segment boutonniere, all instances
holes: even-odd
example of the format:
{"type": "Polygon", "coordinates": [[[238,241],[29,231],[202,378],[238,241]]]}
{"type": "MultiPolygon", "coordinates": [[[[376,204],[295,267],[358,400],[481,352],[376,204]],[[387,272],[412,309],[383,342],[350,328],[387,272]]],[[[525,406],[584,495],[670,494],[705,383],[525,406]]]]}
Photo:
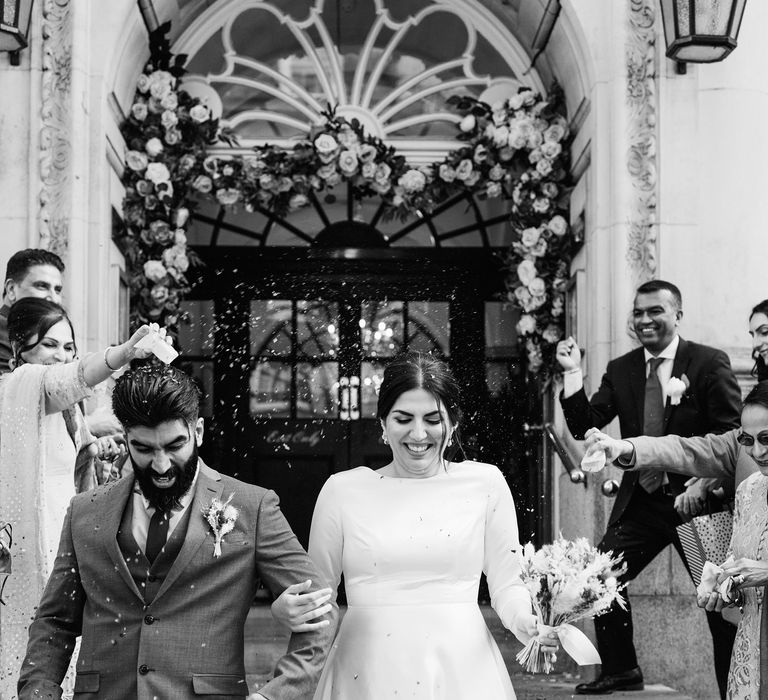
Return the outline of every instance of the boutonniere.
{"type": "Polygon", "coordinates": [[[233,492],[225,502],[217,498],[213,498],[210,504],[202,510],[203,516],[210,526],[215,537],[214,556],[217,558],[221,556],[221,544],[225,535],[232,531],[238,516],[238,510],[230,504],[234,494],[233,492]]]}
{"type": "Polygon", "coordinates": [[[680,404],[681,400],[685,395],[689,387],[690,383],[686,375],[684,373],[681,378],[671,377],[666,387],[666,392],[672,406],[680,404]]]}

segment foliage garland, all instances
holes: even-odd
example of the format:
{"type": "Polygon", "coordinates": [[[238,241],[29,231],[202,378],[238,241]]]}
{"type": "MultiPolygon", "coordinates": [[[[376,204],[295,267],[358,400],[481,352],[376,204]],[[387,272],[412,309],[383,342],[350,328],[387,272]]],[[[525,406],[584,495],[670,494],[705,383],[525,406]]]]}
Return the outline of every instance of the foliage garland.
{"type": "Polygon", "coordinates": [[[281,216],[307,205],[316,194],[347,182],[353,198],[381,197],[387,217],[404,218],[426,212],[455,194],[471,193],[482,199],[505,198],[514,239],[506,258],[508,299],[523,312],[516,328],[527,357],[528,371],[548,377],[554,369],[554,347],[564,334],[564,300],[574,242],[567,222],[569,135],[561,89],[555,86],[547,99],[525,87],[505,101],[491,106],[465,95],[447,100],[461,116],[457,138],[464,143],[431,166],[413,167],[389,145],[365,132],[358,120],[347,121],[328,108],[322,124],[314,126],[291,150],[265,145],[244,156],[210,156],[207,149],[216,142],[234,143],[230,133],[221,128],[206,106],[183,90],[184,56],[171,54],[165,25],[151,35],[151,57],[138,81],[134,103],[121,128],[128,148],[125,158],[123,211],[125,227],[119,239],[127,258],[130,280],[133,325],[153,320],[175,331],[181,302],[190,289],[189,266],[200,263],[186,243],[190,211],[199,197],[211,197],[224,207],[242,206],[247,210],[268,209],[281,216]]]}

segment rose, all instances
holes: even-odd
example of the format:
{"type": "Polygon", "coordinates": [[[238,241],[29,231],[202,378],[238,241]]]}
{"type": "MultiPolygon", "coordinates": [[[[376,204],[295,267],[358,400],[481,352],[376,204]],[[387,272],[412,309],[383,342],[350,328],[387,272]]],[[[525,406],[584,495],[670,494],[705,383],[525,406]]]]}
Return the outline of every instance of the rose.
{"type": "Polygon", "coordinates": [[[489,179],[493,181],[498,181],[502,179],[504,175],[504,169],[501,165],[497,163],[489,170],[488,175],[489,179]]]}
{"type": "Polygon", "coordinates": [[[276,178],[272,175],[268,173],[263,173],[259,178],[259,186],[261,189],[269,191],[277,189],[277,182],[276,178]]]}
{"type": "Polygon", "coordinates": [[[149,230],[156,242],[162,245],[168,245],[175,236],[167,222],[159,220],[155,220],[149,224],[149,230]]]}
{"type": "Polygon", "coordinates": [[[328,164],[321,166],[317,171],[318,176],[327,181],[331,178],[337,173],[335,163],[328,163],[328,164]]]}
{"type": "Polygon", "coordinates": [[[555,215],[548,221],[547,228],[556,236],[561,237],[567,233],[568,225],[564,217],[560,215],[555,215]]]}
{"type": "Polygon", "coordinates": [[[532,149],[542,146],[544,140],[541,132],[534,129],[528,134],[527,143],[527,148],[532,149]]]}
{"type": "Polygon", "coordinates": [[[180,158],[178,162],[178,169],[180,173],[184,174],[189,172],[196,164],[196,160],[194,156],[190,154],[186,154],[180,158]]]}
{"type": "Polygon", "coordinates": [[[560,124],[551,124],[544,132],[544,140],[547,142],[558,142],[562,140],[566,134],[566,128],[560,124]]]}
{"type": "Polygon", "coordinates": [[[527,133],[517,126],[510,128],[508,138],[508,146],[514,149],[522,149],[527,143],[527,133]]]}
{"type": "Polygon", "coordinates": [[[374,145],[369,144],[365,144],[360,147],[358,158],[363,163],[372,163],[375,159],[377,151],[374,145]]]}
{"type": "Polygon", "coordinates": [[[305,195],[301,193],[297,193],[292,196],[289,201],[289,207],[291,210],[295,210],[307,205],[310,199],[305,195]]]}
{"type": "Polygon", "coordinates": [[[486,185],[486,197],[491,198],[495,198],[500,196],[502,192],[501,185],[497,182],[488,182],[486,185]]]}
{"type": "Polygon", "coordinates": [[[167,274],[166,268],[163,263],[157,260],[149,260],[144,263],[143,270],[144,276],[150,281],[155,283],[159,282],[165,278],[167,274]]]}
{"type": "Polygon", "coordinates": [[[161,305],[168,299],[169,295],[169,291],[167,287],[163,285],[155,285],[150,292],[150,295],[153,301],[157,305],[161,305]]]}
{"type": "Polygon", "coordinates": [[[139,77],[137,81],[137,89],[139,92],[146,93],[149,89],[150,81],[148,75],[142,73],[139,77]]]}
{"type": "Polygon", "coordinates": [[[515,288],[514,293],[510,296],[508,295],[511,301],[517,301],[521,306],[525,307],[529,302],[531,297],[530,293],[525,286],[520,286],[515,288]]]}
{"type": "Polygon", "coordinates": [[[398,178],[398,184],[404,189],[406,193],[413,193],[422,191],[426,184],[426,178],[423,172],[415,169],[411,169],[398,178]]]}
{"type": "Polygon", "coordinates": [[[147,167],[149,162],[146,154],[135,150],[131,150],[126,153],[126,163],[128,167],[136,172],[143,172],[147,167]]]}
{"type": "Polygon", "coordinates": [[[333,160],[338,149],[338,144],[332,135],[326,133],[322,133],[314,140],[313,144],[318,156],[322,162],[327,163],[333,160]]]}
{"type": "Polygon", "coordinates": [[[535,245],[540,238],[541,233],[538,228],[530,227],[523,230],[521,234],[521,241],[523,245],[527,247],[531,247],[535,245]]]}
{"type": "Polygon", "coordinates": [[[388,180],[378,181],[380,180],[375,180],[372,185],[372,187],[378,194],[383,195],[390,191],[392,187],[390,182],[388,180]]]}
{"type": "Polygon", "coordinates": [[[529,291],[533,297],[538,297],[543,296],[546,292],[546,284],[544,280],[540,277],[536,277],[528,283],[527,287],[529,291]]]}
{"type": "Polygon", "coordinates": [[[478,144],[475,149],[473,157],[474,162],[477,164],[484,162],[487,158],[487,150],[485,146],[481,144],[478,144]]]}
{"type": "Polygon", "coordinates": [[[206,157],[203,161],[203,169],[210,174],[214,174],[218,172],[218,158],[212,155],[206,157]]]}
{"type": "Polygon", "coordinates": [[[451,166],[444,163],[440,165],[438,172],[440,178],[445,182],[450,183],[454,181],[457,174],[455,169],[451,166]]]}
{"type": "Polygon", "coordinates": [[[243,159],[243,165],[248,175],[259,175],[263,170],[266,167],[264,161],[255,156],[245,156],[243,159]]]}
{"type": "Polygon", "coordinates": [[[358,168],[358,157],[352,150],[344,150],[339,155],[338,162],[338,166],[341,173],[349,177],[355,174],[358,168]]]}
{"type": "Polygon", "coordinates": [[[174,245],[185,246],[187,242],[187,238],[185,233],[183,229],[179,228],[174,232],[174,236],[173,241],[174,245]]]}
{"type": "Polygon", "coordinates": [[[542,158],[536,165],[536,169],[539,174],[543,177],[545,177],[551,173],[553,169],[551,164],[549,160],[542,158]]]}
{"type": "Polygon", "coordinates": [[[550,207],[550,202],[548,198],[544,197],[538,197],[534,199],[532,206],[533,210],[538,213],[544,213],[548,211],[550,207]]]}
{"type": "Polygon", "coordinates": [[[145,177],[156,185],[162,182],[170,182],[170,173],[166,165],[162,163],[156,162],[154,163],[150,163],[147,167],[145,177]]]}
{"type": "Polygon", "coordinates": [[[529,314],[523,314],[518,321],[516,328],[519,335],[529,335],[535,333],[537,329],[536,318],[529,314]]]}
{"type": "Polygon", "coordinates": [[[544,182],[541,186],[541,191],[543,195],[551,199],[555,198],[558,194],[558,188],[556,184],[552,182],[544,182]]]}
{"type": "Polygon", "coordinates": [[[186,253],[186,249],[182,246],[177,246],[175,245],[168,248],[163,251],[162,260],[166,267],[170,269],[174,269],[182,273],[186,272],[189,266],[189,262],[186,253]]]}
{"type": "Polygon", "coordinates": [[[559,143],[547,141],[541,145],[541,151],[546,159],[553,160],[559,156],[562,151],[562,147],[559,143]]]}
{"type": "Polygon", "coordinates": [[[325,180],[328,187],[333,187],[341,182],[341,176],[339,172],[334,170],[325,180]]]}
{"type": "Polygon", "coordinates": [[[159,201],[157,197],[153,195],[148,195],[145,199],[144,205],[145,209],[150,210],[154,210],[157,206],[159,201]]]}
{"type": "Polygon", "coordinates": [[[537,271],[534,262],[530,260],[523,260],[518,265],[516,270],[518,278],[523,285],[528,286],[533,280],[537,278],[537,271]]]}
{"type": "Polygon", "coordinates": [[[146,103],[142,102],[137,102],[132,105],[131,110],[131,114],[133,118],[140,122],[145,120],[148,115],[148,109],[146,103]]]}
{"type": "Polygon", "coordinates": [[[542,307],[546,302],[546,295],[533,295],[530,301],[525,310],[530,311],[536,310],[542,307]]]}
{"type": "Polygon", "coordinates": [[[378,185],[382,186],[387,185],[388,190],[390,184],[389,179],[391,175],[391,170],[390,166],[386,163],[380,163],[377,167],[375,176],[375,180],[378,185]]]}
{"type": "Polygon", "coordinates": [[[165,140],[168,145],[175,145],[180,142],[182,137],[181,133],[178,129],[172,128],[167,131],[165,135],[165,140]]]}
{"type": "Polygon", "coordinates": [[[539,162],[542,158],[542,152],[540,148],[536,148],[531,150],[528,155],[528,159],[531,164],[535,164],[539,162]]]}
{"type": "Polygon", "coordinates": [[[222,169],[222,175],[226,177],[230,177],[234,174],[235,170],[233,166],[228,164],[229,165],[225,165],[222,169]]]}
{"type": "Polygon", "coordinates": [[[503,147],[499,149],[498,156],[500,161],[504,162],[508,161],[512,159],[514,155],[514,149],[508,145],[503,147]]]}
{"type": "Polygon", "coordinates": [[[547,244],[546,240],[542,236],[530,250],[531,254],[536,257],[542,257],[546,254],[547,248],[547,244]]]}
{"type": "Polygon", "coordinates": [[[159,138],[154,137],[154,138],[149,139],[145,145],[145,150],[151,158],[156,158],[164,149],[163,145],[159,138]]]}
{"type": "Polygon", "coordinates": [[[160,101],[172,91],[175,80],[171,74],[164,71],[157,71],[150,76],[150,82],[149,91],[152,97],[159,101],[160,101]]]}
{"type": "Polygon", "coordinates": [[[459,163],[456,169],[456,178],[463,182],[465,182],[469,178],[473,171],[473,165],[471,160],[467,159],[462,159],[459,163]]]}
{"type": "Polygon", "coordinates": [[[467,114],[461,121],[459,125],[460,131],[466,133],[470,132],[474,130],[476,126],[476,118],[471,114],[467,114]]]}
{"type": "Polygon", "coordinates": [[[502,147],[508,144],[509,130],[507,126],[501,125],[503,126],[493,127],[492,138],[495,146],[502,147]]]}
{"type": "Polygon", "coordinates": [[[361,168],[361,174],[365,179],[372,180],[375,176],[377,167],[374,162],[363,162],[361,168]]]}
{"type": "Polygon", "coordinates": [[[150,97],[147,103],[148,107],[148,111],[153,114],[161,114],[164,110],[162,106],[162,101],[159,99],[154,97],[150,97]]]}
{"type": "Polygon", "coordinates": [[[561,328],[555,324],[551,323],[542,331],[542,337],[547,343],[553,344],[559,341],[562,336],[561,328]]]}
{"type": "Polygon", "coordinates": [[[178,95],[174,92],[170,92],[161,99],[161,106],[166,110],[172,111],[177,109],[178,105],[178,95]]]}
{"type": "Polygon", "coordinates": [[[212,188],[212,182],[211,178],[205,175],[200,175],[192,182],[192,187],[201,193],[206,194],[211,192],[212,188]]]}
{"type": "Polygon", "coordinates": [[[144,197],[152,193],[153,191],[153,185],[145,180],[138,180],[135,185],[137,193],[141,196],[144,197]]]}
{"type": "Polygon", "coordinates": [[[508,103],[509,107],[514,110],[518,110],[525,106],[531,107],[536,102],[536,95],[531,89],[522,89],[517,94],[509,98],[508,103]]]}
{"type": "Polygon", "coordinates": [[[293,187],[293,180],[286,176],[282,176],[277,182],[277,192],[284,193],[290,191],[293,187]]]}
{"type": "Polygon", "coordinates": [[[190,118],[194,121],[198,123],[203,123],[207,121],[210,117],[210,112],[208,108],[201,104],[197,104],[191,108],[189,112],[190,118]]]}
{"type": "Polygon", "coordinates": [[[221,205],[226,206],[234,204],[239,200],[241,195],[240,191],[235,188],[221,188],[216,191],[216,199],[221,205]]]}
{"type": "Polygon", "coordinates": [[[161,115],[161,123],[165,129],[169,129],[177,125],[179,120],[175,112],[169,110],[165,110],[161,115]]]}

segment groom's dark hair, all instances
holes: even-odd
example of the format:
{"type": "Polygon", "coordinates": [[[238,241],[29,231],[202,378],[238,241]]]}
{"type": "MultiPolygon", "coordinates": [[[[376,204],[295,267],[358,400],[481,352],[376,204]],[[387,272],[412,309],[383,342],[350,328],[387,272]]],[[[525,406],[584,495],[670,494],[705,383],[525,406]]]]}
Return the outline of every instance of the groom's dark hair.
{"type": "Polygon", "coordinates": [[[201,394],[193,378],[178,368],[154,362],[149,362],[131,368],[117,379],[112,397],[113,412],[125,429],[137,426],[154,427],[164,422],[180,419],[191,425],[197,421],[201,394]]]}

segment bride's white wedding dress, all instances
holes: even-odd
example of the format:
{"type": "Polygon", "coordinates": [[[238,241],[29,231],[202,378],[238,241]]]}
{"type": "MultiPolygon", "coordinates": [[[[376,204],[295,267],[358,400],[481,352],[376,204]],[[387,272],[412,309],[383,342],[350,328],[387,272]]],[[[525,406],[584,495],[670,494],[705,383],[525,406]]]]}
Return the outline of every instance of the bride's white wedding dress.
{"type": "Polygon", "coordinates": [[[515,696],[505,664],[478,608],[477,599],[481,570],[487,575],[492,604],[505,626],[525,641],[526,633],[516,627],[521,614],[531,612],[530,596],[520,581],[519,540],[515,509],[508,486],[497,467],[473,462],[454,463],[434,477],[407,479],[386,477],[364,466],[331,476],[320,493],[313,519],[308,552],[328,584],[335,590],[343,572],[348,606],[321,678],[314,700],[381,700],[388,697],[427,700],[510,700],[515,696]]]}

